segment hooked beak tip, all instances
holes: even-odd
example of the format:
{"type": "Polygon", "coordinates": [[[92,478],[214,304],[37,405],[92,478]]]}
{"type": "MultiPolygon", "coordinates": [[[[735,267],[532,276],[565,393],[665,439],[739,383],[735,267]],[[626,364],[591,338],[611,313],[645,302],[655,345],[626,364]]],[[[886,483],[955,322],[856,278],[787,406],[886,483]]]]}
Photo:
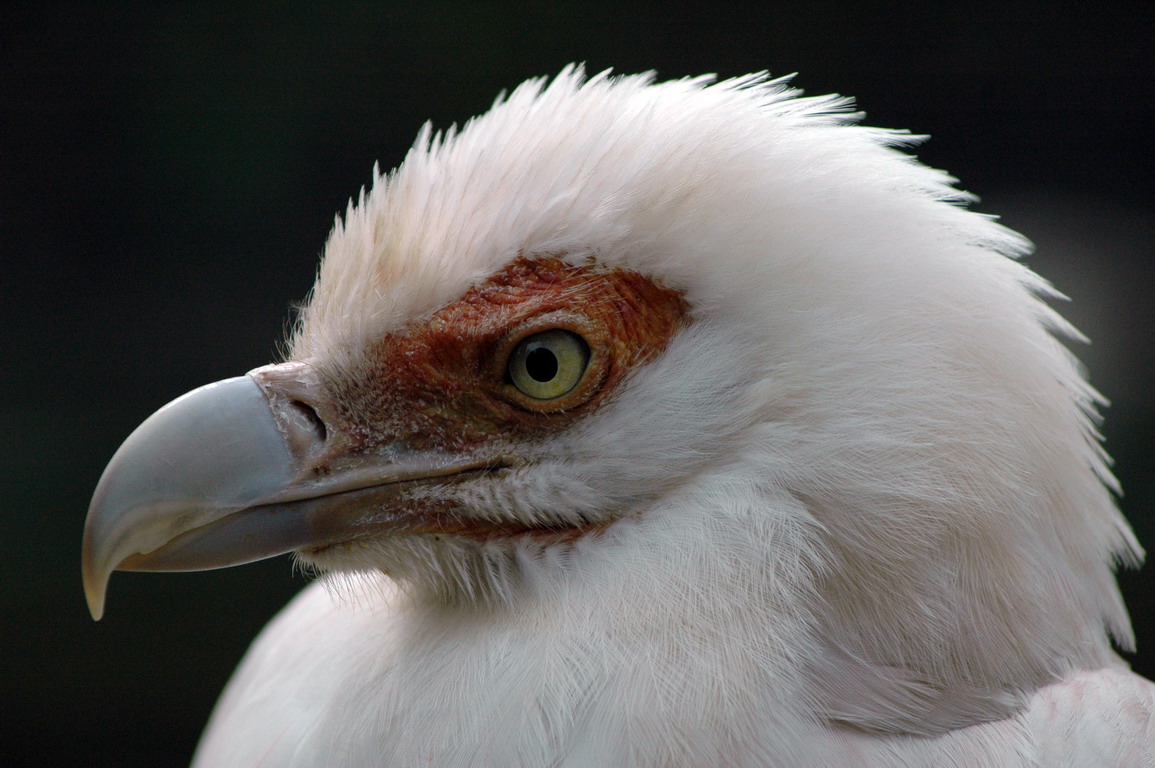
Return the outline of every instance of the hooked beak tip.
{"type": "Polygon", "coordinates": [[[113,456],[98,482],[88,512],[82,546],[82,580],[89,610],[96,621],[103,615],[110,573],[136,564],[135,556],[160,550],[187,531],[204,525],[236,508],[243,508],[283,486],[293,472],[291,457],[263,393],[254,379],[244,376],[206,385],[169,403],[135,429],[113,456]]]}
{"type": "Polygon", "coordinates": [[[93,568],[91,560],[86,557],[84,561],[83,574],[83,585],[88,608],[94,621],[98,621],[103,617],[107,587],[110,574],[106,572],[100,574],[93,568]]]}

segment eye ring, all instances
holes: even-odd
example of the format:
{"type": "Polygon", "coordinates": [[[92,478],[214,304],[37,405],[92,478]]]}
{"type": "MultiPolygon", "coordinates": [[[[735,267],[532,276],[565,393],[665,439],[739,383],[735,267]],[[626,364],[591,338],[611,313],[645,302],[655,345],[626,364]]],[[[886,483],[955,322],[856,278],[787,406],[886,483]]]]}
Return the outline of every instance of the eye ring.
{"type": "Polygon", "coordinates": [[[562,329],[551,329],[527,336],[517,344],[509,356],[507,364],[507,373],[510,383],[523,395],[535,401],[552,401],[564,397],[580,385],[585,378],[589,368],[590,356],[589,346],[581,336],[571,331],[562,329]]]}

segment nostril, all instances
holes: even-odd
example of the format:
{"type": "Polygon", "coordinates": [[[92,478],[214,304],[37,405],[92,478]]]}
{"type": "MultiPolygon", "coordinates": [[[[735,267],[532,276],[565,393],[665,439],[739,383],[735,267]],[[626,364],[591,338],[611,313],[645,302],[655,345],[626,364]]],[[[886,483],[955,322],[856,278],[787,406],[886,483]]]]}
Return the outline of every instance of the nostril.
{"type": "Polygon", "coordinates": [[[323,421],[320,417],[315,408],[307,403],[297,400],[292,400],[290,405],[300,418],[303,424],[311,430],[314,436],[319,442],[324,443],[327,438],[327,430],[323,421]]]}

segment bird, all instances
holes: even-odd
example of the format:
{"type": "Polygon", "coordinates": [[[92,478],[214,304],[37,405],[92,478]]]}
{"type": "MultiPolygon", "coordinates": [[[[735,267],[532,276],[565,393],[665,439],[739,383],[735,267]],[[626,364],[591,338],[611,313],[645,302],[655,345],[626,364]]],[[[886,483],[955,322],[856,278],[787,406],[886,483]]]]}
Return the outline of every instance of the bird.
{"type": "Polygon", "coordinates": [[[115,454],[94,492],[83,539],[83,579],[92,614],[100,618],[111,572],[202,570],[286,554],[319,575],[257,637],[215,708],[194,760],[196,766],[714,766],[1155,766],[1155,689],[1115,653],[1135,644],[1114,569],[1139,564],[1144,553],[1114,501],[1118,491],[1098,429],[1103,402],[1067,346],[1084,338],[1051,306],[1062,295],[1023,263],[1030,241],[970,206],[975,198],[909,152],[923,137],[867,126],[849,98],[802,95],[789,78],[588,74],[576,64],[503,93],[485,114],[441,132],[425,125],[399,167],[374,177],[336,221],[283,361],[189,392],[144,421],[115,454]]]}

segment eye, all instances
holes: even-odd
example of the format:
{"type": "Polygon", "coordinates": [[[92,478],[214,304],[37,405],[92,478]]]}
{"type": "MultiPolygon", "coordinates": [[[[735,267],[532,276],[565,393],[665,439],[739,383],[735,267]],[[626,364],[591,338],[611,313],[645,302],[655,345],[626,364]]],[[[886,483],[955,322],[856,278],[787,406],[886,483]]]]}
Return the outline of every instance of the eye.
{"type": "Polygon", "coordinates": [[[508,366],[509,378],[519,391],[532,398],[544,400],[558,398],[574,389],[582,380],[589,362],[589,347],[581,337],[569,331],[554,329],[529,336],[518,344],[510,356],[508,366]]]}

